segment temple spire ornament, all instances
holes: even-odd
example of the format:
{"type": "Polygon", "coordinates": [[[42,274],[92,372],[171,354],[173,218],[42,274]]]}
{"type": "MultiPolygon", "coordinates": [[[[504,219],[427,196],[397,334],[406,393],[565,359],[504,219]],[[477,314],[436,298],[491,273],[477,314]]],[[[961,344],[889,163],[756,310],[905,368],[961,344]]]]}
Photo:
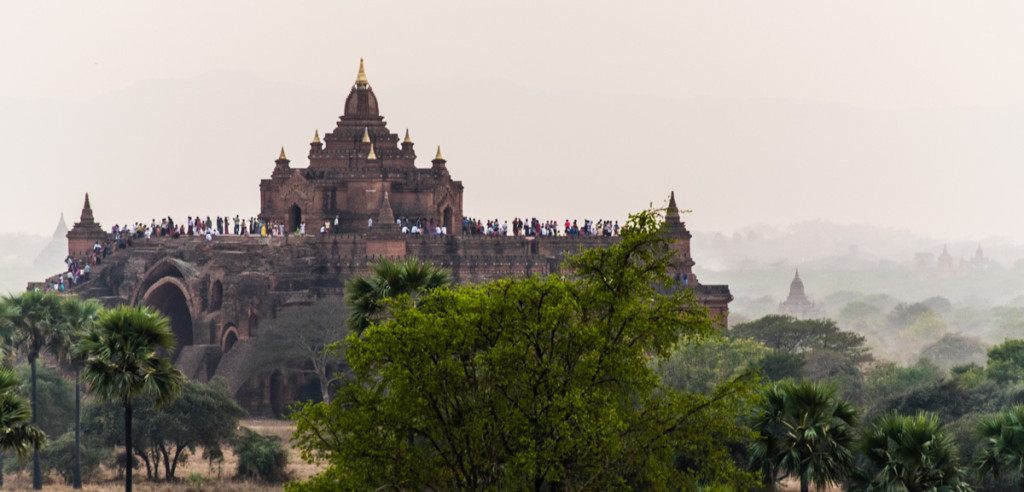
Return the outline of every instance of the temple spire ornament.
{"type": "Polygon", "coordinates": [[[407,127],[405,134],[405,136],[403,142],[406,143],[411,143],[411,141],[409,131],[407,127]]]}
{"type": "Polygon", "coordinates": [[[279,160],[285,160],[287,159],[284,148],[282,145],[281,150],[279,160]]]}
{"type": "Polygon", "coordinates": [[[435,158],[435,160],[442,160],[444,159],[441,152],[440,146],[438,144],[437,152],[435,158]]]}
{"type": "Polygon", "coordinates": [[[313,143],[319,143],[321,142],[319,134],[317,129],[316,131],[315,129],[315,134],[314,136],[313,143]]]}
{"type": "Polygon", "coordinates": [[[366,77],[363,60],[361,57],[359,69],[356,81],[356,85],[359,86],[368,85],[368,81],[366,77]]]}
{"type": "Polygon", "coordinates": [[[362,142],[365,143],[369,143],[371,142],[370,137],[368,133],[368,128],[364,128],[364,134],[362,138],[362,142]]]}
{"type": "Polygon", "coordinates": [[[376,160],[377,158],[376,154],[375,153],[373,144],[371,142],[369,153],[367,157],[368,160],[376,160]]]}

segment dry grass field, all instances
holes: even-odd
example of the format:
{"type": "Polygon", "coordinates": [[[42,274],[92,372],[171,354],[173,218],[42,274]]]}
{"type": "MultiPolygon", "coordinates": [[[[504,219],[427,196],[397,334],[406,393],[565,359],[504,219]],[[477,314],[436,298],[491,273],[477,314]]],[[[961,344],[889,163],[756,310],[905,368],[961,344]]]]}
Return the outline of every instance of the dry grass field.
{"type": "MultiPolygon", "coordinates": [[[[179,481],[171,483],[146,481],[144,470],[135,470],[134,490],[141,492],[178,492],[198,490],[223,492],[264,491],[282,491],[282,484],[270,484],[234,479],[237,461],[230,449],[225,449],[225,462],[212,470],[206,462],[197,457],[180,466],[176,472],[179,481]],[[189,483],[188,477],[196,472],[204,478],[201,489],[189,483]]],[[[262,434],[279,436],[287,447],[294,427],[290,421],[280,420],[246,419],[241,422],[242,425],[262,434]]],[[[289,448],[289,458],[288,471],[294,479],[303,479],[315,473],[320,469],[302,461],[297,451],[289,448]]],[[[85,483],[82,490],[89,492],[116,492],[124,489],[123,479],[117,479],[109,472],[107,479],[100,483],[85,483]]],[[[9,474],[5,476],[4,490],[32,490],[30,474],[9,474]]],[[[51,477],[42,490],[61,492],[73,492],[72,486],[62,484],[58,477],[51,477]]]]}

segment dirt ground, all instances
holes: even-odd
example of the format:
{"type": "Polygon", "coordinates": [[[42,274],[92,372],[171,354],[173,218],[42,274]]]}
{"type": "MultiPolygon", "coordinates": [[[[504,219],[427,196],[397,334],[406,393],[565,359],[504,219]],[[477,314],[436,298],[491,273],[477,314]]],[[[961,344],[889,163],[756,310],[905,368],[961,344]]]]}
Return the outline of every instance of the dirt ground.
{"type": "MultiPolygon", "coordinates": [[[[237,459],[229,448],[225,448],[225,463],[211,470],[206,462],[196,457],[179,466],[175,474],[181,480],[173,483],[146,481],[144,470],[136,470],[134,476],[133,489],[140,492],[174,492],[198,490],[186,480],[191,474],[198,473],[204,478],[201,490],[222,492],[265,491],[282,491],[282,484],[268,484],[234,479],[237,463],[237,459]]],[[[279,436],[286,445],[289,443],[294,427],[290,421],[282,420],[245,419],[240,424],[262,434],[279,436]]],[[[298,451],[289,447],[289,458],[288,471],[293,479],[303,479],[312,475],[319,471],[320,467],[307,464],[300,457],[298,451]]],[[[111,471],[102,483],[85,483],[82,490],[89,492],[112,492],[124,490],[123,479],[116,479],[111,471]]],[[[31,472],[27,473],[5,475],[4,490],[32,490],[31,472]]],[[[70,485],[64,485],[58,476],[52,476],[44,484],[43,491],[70,492],[74,490],[70,485]]]]}

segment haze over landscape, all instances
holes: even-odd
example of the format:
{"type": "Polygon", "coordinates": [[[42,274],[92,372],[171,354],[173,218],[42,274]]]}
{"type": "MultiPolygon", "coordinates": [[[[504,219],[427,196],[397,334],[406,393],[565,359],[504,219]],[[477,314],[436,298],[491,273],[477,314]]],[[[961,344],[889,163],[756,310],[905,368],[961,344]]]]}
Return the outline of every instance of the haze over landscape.
{"type": "MultiPolygon", "coordinates": [[[[781,297],[794,267],[858,252],[861,261],[911,263],[918,252],[937,256],[948,243],[955,258],[972,256],[978,246],[1007,269],[1023,256],[1024,233],[1014,223],[1024,147],[1017,142],[1024,124],[1021,15],[1023,7],[1010,1],[969,7],[952,2],[868,2],[839,6],[805,1],[778,5],[752,2],[650,2],[626,8],[608,3],[410,2],[355,6],[313,1],[300,7],[232,2],[150,5],[33,3],[0,7],[11,22],[2,34],[4,58],[18,73],[0,83],[0,118],[7,175],[0,199],[2,258],[4,289],[19,289],[30,277],[24,266],[44,247],[62,212],[69,226],[76,222],[86,192],[103,227],[168,216],[257,214],[259,180],[268,176],[281,147],[301,167],[314,130],[327,131],[334,125],[362,57],[390,127],[410,130],[423,164],[440,144],[453,176],[464,183],[466,213],[479,218],[624,219],[628,212],[659,204],[674,189],[695,237],[694,253],[705,281],[729,280],[724,272],[754,265],[781,265],[771,285],[781,297]]],[[[763,294],[733,285],[735,296],[763,294]]]]}

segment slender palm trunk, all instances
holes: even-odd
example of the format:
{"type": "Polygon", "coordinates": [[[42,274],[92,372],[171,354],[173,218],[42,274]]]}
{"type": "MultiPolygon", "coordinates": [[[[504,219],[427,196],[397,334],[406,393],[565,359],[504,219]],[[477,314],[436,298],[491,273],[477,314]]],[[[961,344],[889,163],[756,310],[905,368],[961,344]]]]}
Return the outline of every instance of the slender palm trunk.
{"type": "Polygon", "coordinates": [[[125,492],[132,492],[132,468],[133,454],[132,447],[132,407],[130,401],[125,401],[124,405],[125,409],[125,438],[126,460],[126,473],[125,492]]]}
{"type": "Polygon", "coordinates": [[[82,489],[81,462],[81,445],[80,426],[81,422],[80,407],[81,394],[80,387],[80,369],[76,368],[75,375],[75,450],[73,470],[73,489],[82,489]]]}
{"type": "MultiPolygon", "coordinates": [[[[32,425],[37,424],[37,397],[36,368],[37,356],[30,355],[31,374],[32,412],[32,425]]],[[[33,490],[42,490],[42,483],[41,468],[38,445],[33,450],[33,490]]]]}
{"type": "Polygon", "coordinates": [[[800,480],[800,488],[801,492],[809,492],[809,483],[806,477],[801,477],[800,480]]]}

